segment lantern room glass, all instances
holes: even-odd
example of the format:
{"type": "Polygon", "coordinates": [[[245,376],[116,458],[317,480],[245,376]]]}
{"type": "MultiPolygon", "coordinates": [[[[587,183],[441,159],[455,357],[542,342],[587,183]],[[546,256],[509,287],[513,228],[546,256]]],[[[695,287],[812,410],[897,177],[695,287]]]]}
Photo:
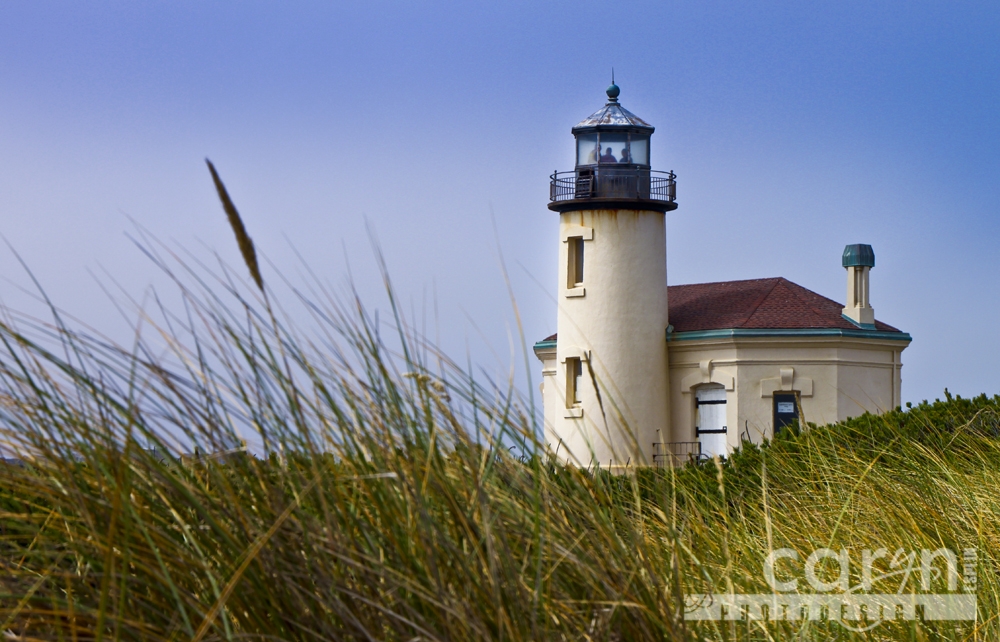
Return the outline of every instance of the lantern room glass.
{"type": "Polygon", "coordinates": [[[577,153],[577,165],[593,165],[597,164],[598,148],[598,134],[582,134],[577,137],[578,152],[577,153]]]}
{"type": "Polygon", "coordinates": [[[630,149],[631,162],[635,164],[644,165],[649,165],[649,138],[646,136],[638,136],[633,134],[631,138],[630,149]]]}
{"type": "Polygon", "coordinates": [[[583,166],[619,164],[626,164],[649,165],[649,136],[633,133],[600,132],[596,133],[578,134],[577,139],[577,155],[576,162],[577,166],[583,166]]]}
{"type": "Polygon", "coordinates": [[[599,153],[598,160],[600,164],[608,164],[629,163],[628,140],[628,134],[606,133],[602,132],[600,136],[599,145],[599,153]]]}

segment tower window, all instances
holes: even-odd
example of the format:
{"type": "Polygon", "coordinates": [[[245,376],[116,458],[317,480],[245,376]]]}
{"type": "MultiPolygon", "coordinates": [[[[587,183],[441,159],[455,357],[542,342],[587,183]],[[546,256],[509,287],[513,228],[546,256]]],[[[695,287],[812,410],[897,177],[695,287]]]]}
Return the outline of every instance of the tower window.
{"type": "Polygon", "coordinates": [[[568,279],[567,288],[574,288],[583,285],[584,273],[584,241],[583,237],[572,237],[568,239],[568,279]]]}
{"type": "Polygon", "coordinates": [[[565,250],[560,249],[561,260],[566,261],[560,268],[560,277],[563,281],[562,286],[565,298],[581,297],[585,296],[586,289],[583,285],[584,279],[585,243],[593,241],[594,235],[594,229],[578,225],[566,225],[561,232],[561,241],[566,244],[565,250]]]}
{"type": "Polygon", "coordinates": [[[568,409],[577,406],[581,403],[580,393],[581,391],[583,370],[582,367],[582,360],[578,357],[566,358],[566,372],[567,376],[566,387],[566,403],[568,409]]]}

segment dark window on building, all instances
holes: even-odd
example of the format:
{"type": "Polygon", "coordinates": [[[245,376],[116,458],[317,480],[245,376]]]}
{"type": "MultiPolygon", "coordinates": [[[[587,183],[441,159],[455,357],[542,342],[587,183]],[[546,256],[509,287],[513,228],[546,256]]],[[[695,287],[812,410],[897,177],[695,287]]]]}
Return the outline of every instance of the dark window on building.
{"type": "Polygon", "coordinates": [[[568,239],[569,248],[568,265],[568,287],[573,288],[578,287],[583,284],[584,274],[584,239],[581,237],[572,237],[568,239]]]}
{"type": "Polygon", "coordinates": [[[774,435],[779,434],[784,427],[800,419],[800,406],[797,392],[775,392],[773,395],[773,415],[774,435]]]}

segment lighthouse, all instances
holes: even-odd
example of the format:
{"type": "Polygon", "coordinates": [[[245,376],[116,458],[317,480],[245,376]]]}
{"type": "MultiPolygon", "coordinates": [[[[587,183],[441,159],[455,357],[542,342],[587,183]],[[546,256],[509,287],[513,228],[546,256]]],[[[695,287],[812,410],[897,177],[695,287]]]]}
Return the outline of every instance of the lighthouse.
{"type": "Polygon", "coordinates": [[[868,244],[848,244],[838,264],[847,269],[847,301],[843,304],[780,276],[667,286],[665,214],[677,208],[675,174],[652,169],[649,154],[654,127],[620,106],[620,88],[612,81],[604,107],[573,127],[575,167],[569,171],[557,171],[551,175],[549,209],[558,213],[557,333],[533,344],[541,365],[546,440],[561,460],[581,466],[622,472],[634,466],[675,466],[730,455],[746,443],[763,444],[791,425],[828,424],[866,413],[877,414],[900,407],[902,355],[912,336],[875,318],[870,299],[874,250],[868,244]]]}
{"type": "Polygon", "coordinates": [[[604,106],[571,129],[575,140],[575,168],[551,174],[549,209],[559,214],[557,303],[557,334],[535,345],[535,352],[543,363],[543,391],[547,440],[560,457],[581,465],[615,469],[652,464],[652,446],[667,432],[670,415],[666,332],[668,320],[665,213],[677,208],[675,174],[654,170],[650,163],[650,146],[654,127],[619,104],[620,88],[612,82],[604,106]]]}

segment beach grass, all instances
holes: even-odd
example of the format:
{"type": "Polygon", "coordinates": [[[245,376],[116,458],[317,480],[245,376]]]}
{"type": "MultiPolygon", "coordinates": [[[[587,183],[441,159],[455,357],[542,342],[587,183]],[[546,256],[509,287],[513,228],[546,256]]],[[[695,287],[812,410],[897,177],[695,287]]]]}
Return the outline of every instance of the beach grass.
{"type": "MultiPolygon", "coordinates": [[[[955,398],[786,433],[766,445],[747,445],[728,459],[614,475],[564,464],[538,438],[537,410],[508,382],[494,382],[454,363],[414,331],[399,312],[388,285],[390,320],[380,320],[355,296],[296,297],[316,322],[306,331],[291,322],[255,271],[251,288],[229,273],[213,275],[148,250],[155,263],[174,277],[182,309],[145,311],[135,344],[121,347],[90,330],[71,327],[56,310],[45,323],[5,310],[0,323],[0,431],[23,462],[0,467],[0,636],[27,640],[1000,640],[997,558],[1000,525],[1000,397],[955,398]],[[772,592],[761,567],[770,552],[791,548],[803,559],[819,548],[849,551],[851,587],[861,584],[861,552],[882,549],[899,557],[925,549],[975,550],[977,612],[974,621],[898,620],[855,632],[836,619],[690,621],[684,618],[696,596],[772,592]]],[[[919,592],[919,572],[901,575],[883,558],[877,592],[919,592]]],[[[963,574],[957,592],[972,586],[963,574]]]]}

